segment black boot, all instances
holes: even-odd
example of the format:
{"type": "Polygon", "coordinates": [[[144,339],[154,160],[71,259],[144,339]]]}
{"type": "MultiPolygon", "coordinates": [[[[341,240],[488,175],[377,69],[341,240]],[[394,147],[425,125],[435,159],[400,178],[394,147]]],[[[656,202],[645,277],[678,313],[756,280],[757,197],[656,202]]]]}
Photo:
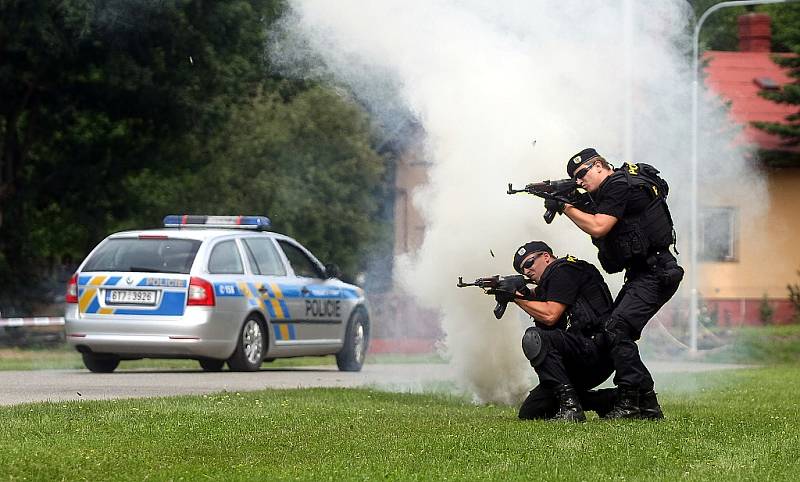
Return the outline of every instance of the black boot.
{"type": "Polygon", "coordinates": [[[639,402],[639,392],[637,388],[618,387],[618,398],[613,409],[607,414],[605,418],[610,419],[623,419],[640,418],[639,402]]]}
{"type": "Polygon", "coordinates": [[[580,398],[581,404],[585,411],[595,411],[600,418],[605,418],[610,411],[614,408],[618,397],[616,388],[605,388],[603,389],[591,390],[581,393],[580,398]]]}
{"type": "Polygon", "coordinates": [[[586,418],[580,403],[576,392],[573,386],[568,384],[564,384],[557,387],[555,391],[559,406],[557,412],[552,418],[552,420],[562,420],[574,422],[584,422],[586,418]]]}
{"type": "Polygon", "coordinates": [[[650,391],[639,393],[639,399],[640,419],[657,420],[665,418],[659,404],[654,390],[648,390],[650,391]]]}

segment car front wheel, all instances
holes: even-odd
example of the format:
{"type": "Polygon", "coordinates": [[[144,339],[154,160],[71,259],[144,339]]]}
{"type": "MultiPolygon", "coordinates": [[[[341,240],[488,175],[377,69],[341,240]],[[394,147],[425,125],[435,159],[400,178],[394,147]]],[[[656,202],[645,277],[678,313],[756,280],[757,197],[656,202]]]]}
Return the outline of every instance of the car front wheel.
{"type": "Polygon", "coordinates": [[[233,354],[228,360],[228,365],[232,371],[257,371],[262,363],[266,338],[263,320],[254,315],[252,315],[245,320],[240,331],[236,348],[233,354]]]}
{"type": "Polygon", "coordinates": [[[87,369],[95,373],[111,373],[117,368],[120,362],[119,357],[111,355],[103,355],[92,353],[83,353],[82,356],[83,362],[87,369]]]}
{"type": "Polygon", "coordinates": [[[369,321],[367,316],[363,309],[357,309],[350,318],[346,332],[344,345],[342,349],[336,356],[337,366],[342,371],[360,371],[363,365],[368,347],[369,337],[369,321]]]}
{"type": "Polygon", "coordinates": [[[221,360],[208,358],[198,360],[198,361],[203,371],[212,372],[217,372],[221,371],[224,365],[225,360],[221,360]]]}

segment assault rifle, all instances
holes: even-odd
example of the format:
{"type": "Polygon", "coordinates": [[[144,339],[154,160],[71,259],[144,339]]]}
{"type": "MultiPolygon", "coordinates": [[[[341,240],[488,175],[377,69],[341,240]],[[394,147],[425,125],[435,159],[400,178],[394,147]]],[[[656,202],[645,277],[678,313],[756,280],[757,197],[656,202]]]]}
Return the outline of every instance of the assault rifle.
{"type": "MultiPolygon", "coordinates": [[[[569,179],[564,179],[560,180],[546,180],[542,182],[528,184],[522,189],[514,189],[511,182],[508,186],[507,194],[512,194],[525,192],[545,199],[551,199],[571,204],[575,204],[579,195],[577,190],[578,186],[575,180],[569,179]]],[[[548,209],[544,215],[544,219],[547,224],[550,224],[556,215],[555,211],[548,209]]]]}
{"type": "Polygon", "coordinates": [[[526,291],[528,279],[522,275],[516,275],[506,276],[494,275],[496,276],[480,278],[471,283],[463,283],[463,277],[459,277],[457,285],[459,288],[471,286],[476,286],[482,288],[486,294],[490,294],[501,295],[497,298],[497,303],[493,311],[494,315],[497,319],[501,319],[506,309],[509,302],[515,298],[518,291],[526,291]],[[508,301],[500,301],[505,298],[508,301]]]}

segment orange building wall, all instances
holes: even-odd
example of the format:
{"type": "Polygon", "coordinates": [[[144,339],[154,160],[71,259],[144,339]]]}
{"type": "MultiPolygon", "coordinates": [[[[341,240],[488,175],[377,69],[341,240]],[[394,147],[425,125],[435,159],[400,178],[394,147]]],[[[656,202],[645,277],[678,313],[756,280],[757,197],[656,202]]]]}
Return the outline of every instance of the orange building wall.
{"type": "Polygon", "coordinates": [[[735,192],[720,205],[739,207],[737,260],[729,262],[704,262],[700,269],[698,286],[700,294],[707,304],[718,309],[720,319],[726,318],[732,323],[751,323],[758,320],[758,309],[765,294],[775,310],[774,322],[788,322],[794,312],[788,301],[787,283],[800,283],[800,277],[797,272],[800,268],[800,169],[777,169],[767,172],[768,202],[762,205],[749,198],[737,198],[735,192]]]}

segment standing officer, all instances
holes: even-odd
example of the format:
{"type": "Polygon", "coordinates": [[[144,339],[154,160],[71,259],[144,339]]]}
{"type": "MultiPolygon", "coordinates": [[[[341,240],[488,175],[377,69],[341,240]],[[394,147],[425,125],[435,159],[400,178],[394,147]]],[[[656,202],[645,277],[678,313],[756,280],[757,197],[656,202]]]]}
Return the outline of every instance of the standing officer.
{"type": "Polygon", "coordinates": [[[602,275],[593,265],[570,256],[556,258],[546,242],[532,241],[518,248],[512,265],[516,271],[530,278],[536,285],[533,295],[525,299],[515,298],[513,302],[535,319],[535,326],[527,329],[523,337],[523,351],[539,377],[540,384],[532,390],[520,408],[519,419],[537,419],[542,418],[573,421],[585,421],[582,403],[589,409],[596,410],[601,416],[611,410],[613,390],[588,392],[607,379],[613,371],[613,365],[608,352],[603,323],[612,307],[612,297],[602,275]]]}
{"type": "Polygon", "coordinates": [[[607,418],[664,418],[654,391],[654,381],[641,359],[636,342],[646,324],[676,292],[684,273],[669,249],[675,242],[674,227],[666,201],[668,187],[655,168],[646,164],[625,164],[616,170],[591,147],[579,152],[568,161],[567,172],[591,197],[590,207],[581,208],[555,200],[546,200],[546,208],[565,214],[582,230],[591,236],[599,251],[598,256],[604,270],[609,273],[616,273],[626,269],[625,282],[615,301],[607,327],[612,337],[611,354],[616,372],[614,382],[618,388],[618,398],[607,418]]]}

